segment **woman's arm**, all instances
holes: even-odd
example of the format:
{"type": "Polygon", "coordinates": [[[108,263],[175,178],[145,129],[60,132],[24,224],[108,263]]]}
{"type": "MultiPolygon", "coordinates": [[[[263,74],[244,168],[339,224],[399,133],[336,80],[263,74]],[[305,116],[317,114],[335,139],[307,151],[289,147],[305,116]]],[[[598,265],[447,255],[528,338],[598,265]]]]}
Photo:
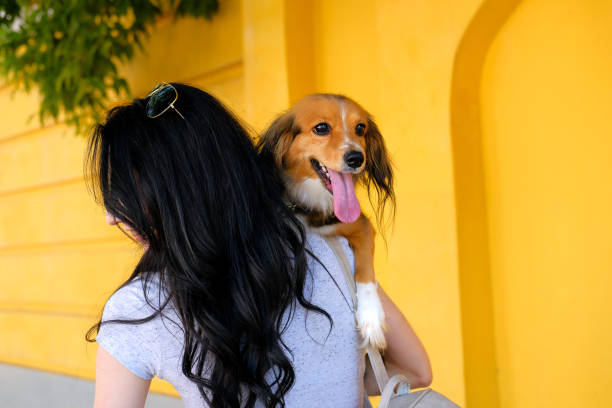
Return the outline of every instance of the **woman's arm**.
{"type": "MultiPolygon", "coordinates": [[[[398,374],[405,375],[413,388],[427,387],[432,381],[432,371],[428,356],[422,344],[406,319],[398,308],[379,285],[378,292],[385,314],[385,318],[389,328],[386,334],[387,348],[384,352],[383,356],[389,377],[398,374]]],[[[365,385],[368,395],[376,395],[380,394],[370,363],[366,364],[365,385]]]]}
{"type": "Polygon", "coordinates": [[[94,408],[143,408],[151,381],[140,378],[119,362],[100,345],[97,354],[95,395],[94,408]]]}

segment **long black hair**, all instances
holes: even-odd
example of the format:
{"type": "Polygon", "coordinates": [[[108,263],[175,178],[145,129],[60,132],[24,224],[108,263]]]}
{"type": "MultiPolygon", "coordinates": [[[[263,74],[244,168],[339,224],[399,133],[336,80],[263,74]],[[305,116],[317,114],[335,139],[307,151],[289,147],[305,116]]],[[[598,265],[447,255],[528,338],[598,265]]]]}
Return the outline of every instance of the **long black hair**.
{"type": "MultiPolygon", "coordinates": [[[[297,302],[307,309],[322,313],[331,321],[329,314],[306,300],[303,293],[307,266],[304,228],[282,201],[283,185],[272,163],[266,163],[259,158],[246,130],[219,101],[205,92],[187,85],[173,84],[179,94],[174,106],[180,113],[170,109],[157,118],[149,118],[145,113],[146,99],[136,99],[133,103],[110,110],[105,122],[96,126],[89,141],[86,164],[96,197],[112,215],[129,226],[147,242],[148,246],[125,285],[140,277],[147,297],[148,280],[156,273],[168,297],[164,303],[155,307],[156,312],[146,319],[123,321],[119,323],[136,324],[156,318],[169,301],[174,306],[181,321],[184,334],[184,353],[182,357],[182,373],[197,384],[203,398],[212,407],[252,407],[257,399],[267,407],[284,406],[284,396],[294,383],[295,373],[281,337],[297,302]],[[215,357],[212,374],[204,372],[206,355],[210,352],[215,357]],[[266,381],[266,373],[272,374],[272,381],[266,381]]],[[[92,341],[101,324],[110,323],[100,321],[87,332],[87,340],[92,341]]]]}

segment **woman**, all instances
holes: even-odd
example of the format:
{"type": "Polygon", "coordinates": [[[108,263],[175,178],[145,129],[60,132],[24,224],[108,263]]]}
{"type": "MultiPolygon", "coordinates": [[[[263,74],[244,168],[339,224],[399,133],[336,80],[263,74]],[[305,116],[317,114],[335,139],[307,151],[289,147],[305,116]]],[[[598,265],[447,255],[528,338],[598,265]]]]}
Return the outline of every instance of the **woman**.
{"type": "MultiPolygon", "coordinates": [[[[317,406],[358,407],[363,399],[365,364],[349,303],[350,298],[339,264],[321,237],[307,233],[282,200],[282,185],[271,164],[261,163],[247,133],[233,116],[212,96],[195,88],[178,84],[161,84],[148,97],[111,110],[104,124],[97,125],[90,139],[87,164],[94,177],[96,196],[105,207],[109,225],[119,225],[144,247],[144,253],[130,277],[108,300],[101,320],[87,335],[98,340],[95,407],[143,407],[152,376],[167,379],[178,391],[187,407],[317,406]]],[[[386,360],[391,372],[404,372],[415,386],[427,385],[432,379],[426,352],[401,313],[381,290],[381,296],[390,327],[386,360]]],[[[369,371],[365,373],[366,391],[376,393],[375,381],[369,371]]]]}

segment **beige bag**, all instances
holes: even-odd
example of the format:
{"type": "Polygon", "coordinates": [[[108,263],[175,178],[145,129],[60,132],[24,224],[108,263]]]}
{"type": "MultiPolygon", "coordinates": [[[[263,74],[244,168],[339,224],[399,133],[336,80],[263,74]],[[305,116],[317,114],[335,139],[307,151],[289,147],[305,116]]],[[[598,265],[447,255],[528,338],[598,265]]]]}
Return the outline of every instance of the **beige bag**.
{"type": "MultiPolygon", "coordinates": [[[[381,398],[377,408],[458,408],[460,407],[441,394],[429,388],[410,393],[410,385],[406,377],[402,375],[395,375],[389,379],[383,360],[378,350],[372,347],[368,347],[367,353],[379,388],[381,392],[381,398]]],[[[350,270],[350,266],[346,256],[336,237],[324,237],[329,245],[335,253],[344,272],[354,305],[356,305],[357,301],[355,283],[353,275],[350,270]]],[[[364,407],[371,407],[367,396],[365,396],[364,407]]]]}

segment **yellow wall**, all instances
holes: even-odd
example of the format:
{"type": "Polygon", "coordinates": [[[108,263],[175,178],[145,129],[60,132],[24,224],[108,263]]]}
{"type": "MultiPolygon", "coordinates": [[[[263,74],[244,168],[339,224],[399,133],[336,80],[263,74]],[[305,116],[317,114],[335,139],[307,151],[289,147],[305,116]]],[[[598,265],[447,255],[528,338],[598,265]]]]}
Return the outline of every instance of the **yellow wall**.
{"type": "Polygon", "coordinates": [[[612,333],[607,295],[612,287],[608,273],[611,268],[609,231],[612,223],[608,210],[612,200],[610,184],[612,149],[609,119],[611,113],[612,85],[609,76],[612,60],[608,45],[611,37],[612,7],[607,1],[485,1],[470,23],[456,53],[451,108],[456,197],[458,245],[467,406],[536,407],[575,406],[609,406],[612,401],[604,391],[611,382],[609,345],[612,333]]]}
{"type": "Polygon", "coordinates": [[[608,1],[533,1],[520,3],[492,44],[484,66],[481,89],[483,152],[496,347],[499,367],[500,407],[612,406],[612,398],[606,391],[612,383],[612,314],[610,300],[612,289],[612,165],[612,55],[610,46],[612,38],[612,3],[608,1]]]}
{"type": "MultiPolygon", "coordinates": [[[[432,359],[435,387],[462,405],[483,407],[611,405],[601,391],[609,382],[611,325],[605,296],[609,290],[611,216],[610,164],[611,60],[609,50],[612,10],[606,1],[577,2],[500,0],[456,0],[413,2],[390,0],[242,0],[226,0],[212,21],[160,19],[144,51],[122,69],[136,95],[144,95],[157,81],[185,81],[213,92],[258,131],[291,103],[310,92],[339,92],[353,97],[375,115],[396,164],[398,204],[394,230],[387,233],[388,247],[378,241],[376,263],[379,280],[419,333],[432,359]]],[[[37,110],[38,98],[0,87],[0,303],[0,361],[93,379],[95,345],[85,345],[82,334],[95,320],[106,297],[128,275],[140,252],[117,231],[103,223],[103,213],[86,191],[82,176],[83,139],[61,124],[42,126],[26,119],[37,110]]],[[[169,385],[155,381],[153,390],[172,394],[169,385]]]]}

